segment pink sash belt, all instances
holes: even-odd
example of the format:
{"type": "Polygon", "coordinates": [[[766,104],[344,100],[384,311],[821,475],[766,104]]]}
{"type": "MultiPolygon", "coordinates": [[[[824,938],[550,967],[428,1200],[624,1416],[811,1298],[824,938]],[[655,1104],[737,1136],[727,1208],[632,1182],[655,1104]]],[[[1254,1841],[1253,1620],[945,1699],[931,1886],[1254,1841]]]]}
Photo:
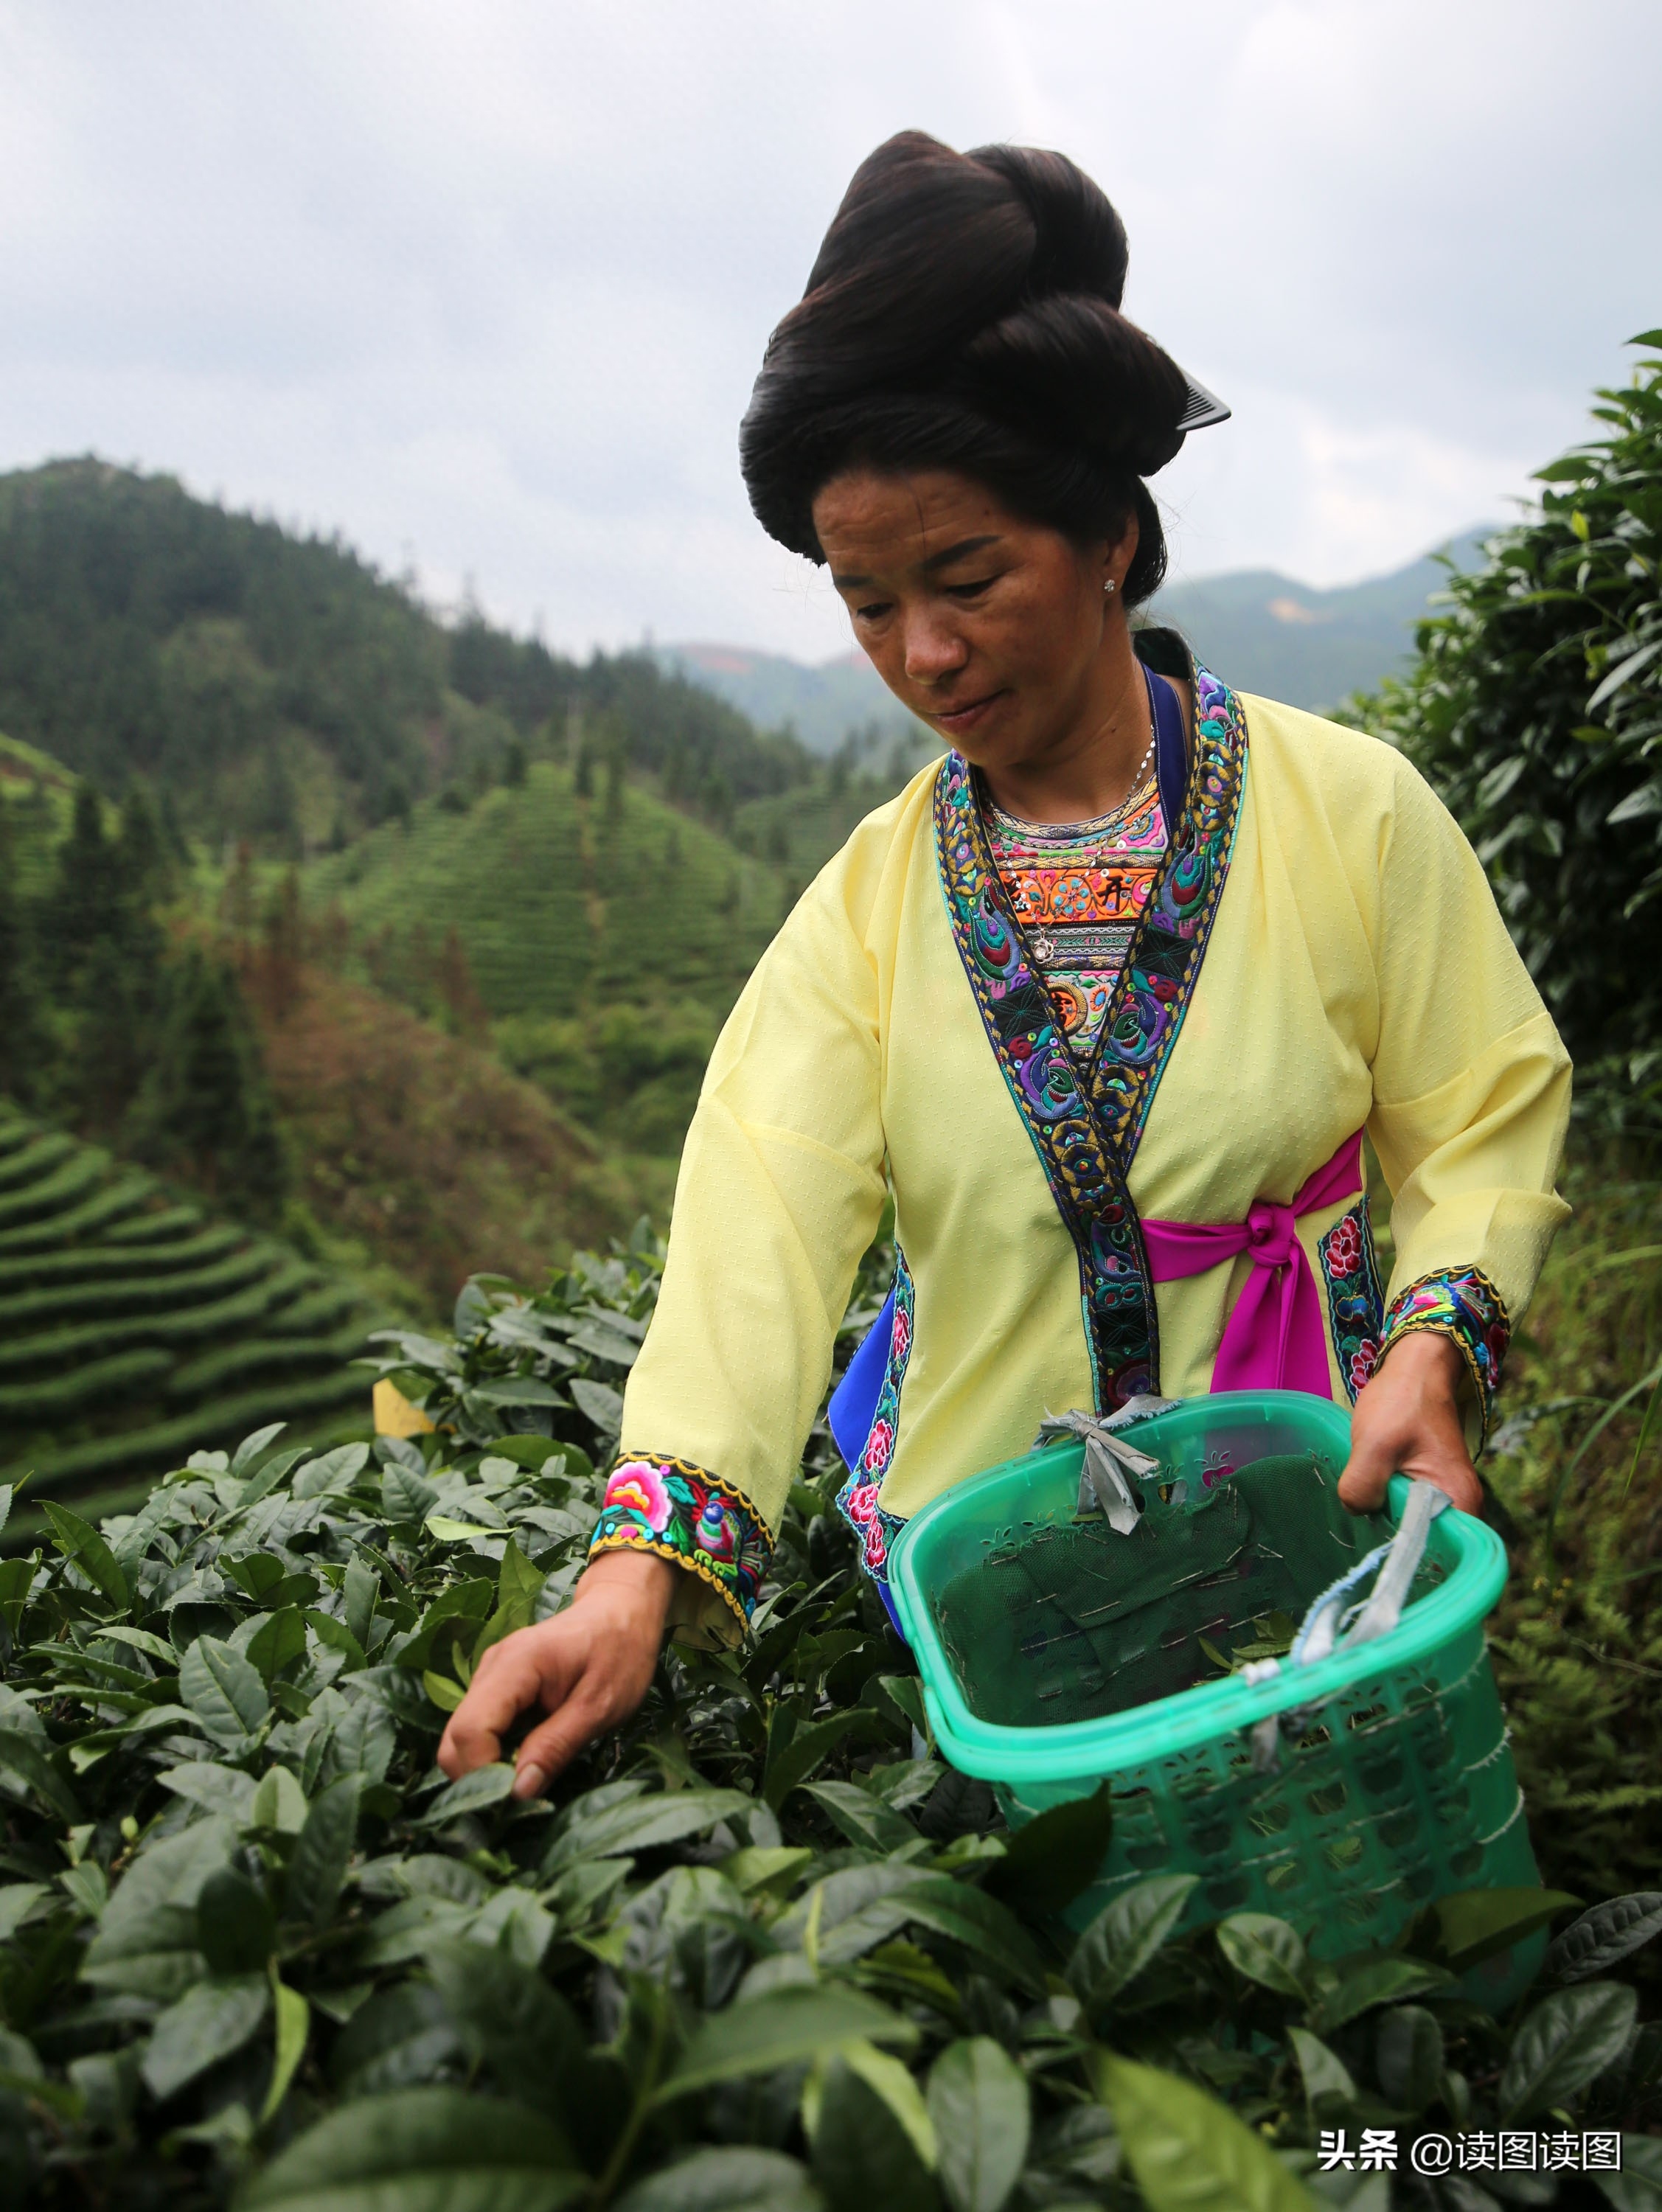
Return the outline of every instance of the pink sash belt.
{"type": "Polygon", "coordinates": [[[1361,1161],[1361,1131],[1356,1133],[1300,1188],[1290,1205],[1255,1200],[1243,1224],[1199,1225],[1148,1219],[1141,1224],[1155,1283],[1192,1277],[1246,1252],[1253,1266],[1224,1331],[1215,1364],[1212,1390],[1287,1389],[1331,1398],[1327,1336],[1318,1291],[1294,1225],[1298,1217],[1356,1195],[1363,1189],[1361,1161]]]}

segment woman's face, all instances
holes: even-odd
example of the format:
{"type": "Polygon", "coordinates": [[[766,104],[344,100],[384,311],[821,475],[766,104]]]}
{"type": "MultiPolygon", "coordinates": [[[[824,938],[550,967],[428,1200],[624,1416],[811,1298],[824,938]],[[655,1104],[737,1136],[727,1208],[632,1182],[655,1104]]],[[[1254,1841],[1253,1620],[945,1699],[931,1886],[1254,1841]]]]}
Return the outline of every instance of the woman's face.
{"type": "Polygon", "coordinates": [[[1135,520],[1117,545],[1081,549],[1053,528],[1013,514],[985,486],[951,469],[899,473],[858,467],[829,480],[813,501],[813,522],[836,587],[849,611],[855,636],[896,697],[956,750],[983,769],[1017,769],[1089,742],[1099,724],[1111,662],[1129,652],[1119,590],[1137,547],[1135,520]]]}

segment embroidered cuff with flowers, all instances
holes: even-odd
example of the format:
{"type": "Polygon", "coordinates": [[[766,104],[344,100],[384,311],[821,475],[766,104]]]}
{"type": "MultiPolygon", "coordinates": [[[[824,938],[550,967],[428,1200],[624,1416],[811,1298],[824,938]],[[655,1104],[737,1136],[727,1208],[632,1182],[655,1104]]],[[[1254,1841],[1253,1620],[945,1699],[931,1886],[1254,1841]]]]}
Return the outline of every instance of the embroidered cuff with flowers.
{"type": "Polygon", "coordinates": [[[744,1495],[708,1471],[681,1459],[648,1453],[621,1453],[609,1476],[600,1515],[591,1540],[589,1556],[628,1547],[669,1559],[693,1573],[721,1595],[745,1626],[748,1624],[773,1546],[764,1522],[744,1495]]]}
{"type": "Polygon", "coordinates": [[[1481,1270],[1470,1267],[1428,1276],[1406,1287],[1392,1302],[1387,1312],[1380,1345],[1381,1359],[1399,1337],[1427,1329],[1450,1337],[1458,1349],[1473,1382],[1482,1437],[1486,1438],[1510,1334],[1510,1322],[1498,1289],[1481,1270]]]}

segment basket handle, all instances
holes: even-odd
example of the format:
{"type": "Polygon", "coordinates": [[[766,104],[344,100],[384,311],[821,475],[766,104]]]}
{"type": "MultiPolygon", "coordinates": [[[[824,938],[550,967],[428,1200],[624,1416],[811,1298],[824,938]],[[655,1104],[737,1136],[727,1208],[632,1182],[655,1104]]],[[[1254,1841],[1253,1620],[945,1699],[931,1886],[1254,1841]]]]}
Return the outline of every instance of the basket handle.
{"type": "MultiPolygon", "coordinates": [[[[1426,1547],[1432,1522],[1451,1503],[1446,1494],[1424,1478],[1413,1479],[1403,1517],[1391,1540],[1371,1551],[1312,1602],[1285,1660],[1268,1659],[1242,1669],[1245,1680],[1262,1682],[1286,1669],[1311,1666],[1338,1649],[1353,1647],[1385,1634],[1397,1625],[1426,1547]],[[1377,1569],[1372,1592],[1347,1622],[1346,1601],[1351,1589],[1377,1569]]],[[[1304,1722],[1314,1706],[1266,1717],[1251,1729],[1254,1766],[1262,1772],[1275,1765],[1282,1724],[1304,1722]]]]}
{"type": "Polygon", "coordinates": [[[1425,1551],[1432,1521],[1451,1504],[1446,1492],[1422,1477],[1411,1480],[1406,1509],[1367,1601],[1342,1638],[1347,1645],[1361,1644],[1396,1627],[1425,1551]]]}
{"type": "Polygon", "coordinates": [[[1311,1602],[1285,1662],[1288,1667],[1307,1666],[1328,1656],[1336,1649],[1371,1640],[1395,1627],[1423,1554],[1432,1520],[1449,1502],[1446,1494],[1424,1479],[1415,1479],[1402,1519],[1391,1540],[1373,1549],[1311,1602]],[[1344,1607],[1351,1589],[1378,1570],[1373,1591],[1347,1625],[1344,1607]]]}

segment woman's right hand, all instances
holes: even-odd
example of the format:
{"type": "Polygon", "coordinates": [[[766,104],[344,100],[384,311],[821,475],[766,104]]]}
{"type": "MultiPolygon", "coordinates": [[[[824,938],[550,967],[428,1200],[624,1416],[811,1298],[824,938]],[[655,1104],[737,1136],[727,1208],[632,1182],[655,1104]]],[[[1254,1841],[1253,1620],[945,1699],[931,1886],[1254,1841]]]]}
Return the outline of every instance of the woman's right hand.
{"type": "Polygon", "coordinates": [[[463,1700],[452,1715],[438,1748],[437,1763],[452,1779],[501,1758],[501,1739],[521,1711],[539,1705],[550,1717],[528,1734],[515,1754],[514,1797],[533,1798],[587,1743],[619,1724],[635,1712],[650,1685],[661,1652],[677,1567],[654,1554],[622,1549],[600,1554],[578,1580],[570,1605],[555,1618],[508,1635],[484,1652],[463,1700]]]}

